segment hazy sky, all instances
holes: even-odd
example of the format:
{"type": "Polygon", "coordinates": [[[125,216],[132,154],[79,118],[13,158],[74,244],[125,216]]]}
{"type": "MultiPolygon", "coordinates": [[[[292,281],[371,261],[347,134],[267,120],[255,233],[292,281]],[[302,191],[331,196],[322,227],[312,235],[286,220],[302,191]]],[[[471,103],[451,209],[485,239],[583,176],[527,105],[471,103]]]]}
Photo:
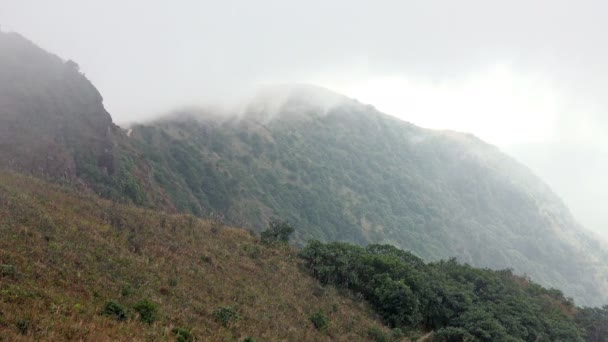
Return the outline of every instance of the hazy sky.
{"type": "Polygon", "coordinates": [[[197,104],[219,98],[230,99],[258,84],[294,82],[316,83],[371,104],[381,110],[425,127],[450,129],[471,132],[490,142],[505,147],[516,144],[559,142],[608,150],[608,98],[606,94],[608,75],[608,1],[517,0],[437,1],[275,0],[240,1],[68,0],[0,0],[0,23],[3,29],[20,32],[41,46],[67,59],[74,59],[103,94],[106,106],[118,123],[141,120],[181,105],[197,104]]]}

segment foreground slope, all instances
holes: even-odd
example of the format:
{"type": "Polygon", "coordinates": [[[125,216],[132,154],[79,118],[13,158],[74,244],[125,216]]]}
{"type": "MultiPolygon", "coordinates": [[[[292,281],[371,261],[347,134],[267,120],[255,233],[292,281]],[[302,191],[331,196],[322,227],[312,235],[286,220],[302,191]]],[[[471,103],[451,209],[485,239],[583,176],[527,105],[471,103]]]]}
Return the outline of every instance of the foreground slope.
{"type": "Polygon", "coordinates": [[[291,248],[267,248],[245,230],[233,229],[185,215],[168,215],[120,205],[91,196],[82,195],[32,178],[0,172],[0,305],[0,340],[172,340],[176,338],[174,328],[183,328],[198,340],[241,340],[248,336],[258,340],[366,340],[369,328],[384,329],[365,305],[339,295],[330,287],[321,287],[299,267],[300,263],[291,248]],[[144,299],[157,305],[157,319],[150,325],[140,321],[133,307],[144,299]],[[127,319],[122,322],[102,313],[108,301],[113,301],[127,309],[127,319]],[[318,332],[308,318],[320,309],[329,316],[329,326],[325,332],[318,332]],[[226,327],[216,313],[222,307],[234,309],[241,319],[228,321],[226,327]]]}
{"type": "Polygon", "coordinates": [[[608,303],[607,256],[604,248],[576,222],[558,197],[526,168],[491,146],[470,135],[423,129],[381,113],[371,107],[321,89],[301,86],[294,88],[278,105],[274,99],[255,102],[237,116],[219,116],[209,111],[185,111],[150,124],[135,126],[131,137],[150,164],[150,179],[161,187],[177,190],[170,194],[173,202],[183,210],[203,213],[220,210],[234,221],[260,228],[271,215],[287,218],[301,228],[295,240],[302,242],[312,238],[328,241],[346,241],[360,244],[387,243],[412,251],[427,260],[455,257],[476,266],[498,269],[511,268],[520,274],[526,273],[541,284],[559,288],[582,304],[608,303]]]}

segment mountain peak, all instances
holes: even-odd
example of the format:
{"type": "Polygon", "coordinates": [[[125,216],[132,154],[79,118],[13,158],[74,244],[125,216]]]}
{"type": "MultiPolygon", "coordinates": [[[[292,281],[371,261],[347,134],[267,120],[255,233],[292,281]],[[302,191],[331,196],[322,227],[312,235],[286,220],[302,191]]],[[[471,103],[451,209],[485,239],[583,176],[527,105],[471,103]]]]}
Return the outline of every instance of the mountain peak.
{"type": "Polygon", "coordinates": [[[310,84],[300,83],[293,84],[283,84],[263,86],[253,93],[253,95],[245,100],[243,105],[240,110],[241,114],[267,121],[277,118],[308,118],[312,116],[322,116],[339,107],[345,107],[362,106],[357,101],[338,93],[323,87],[310,84]]]}

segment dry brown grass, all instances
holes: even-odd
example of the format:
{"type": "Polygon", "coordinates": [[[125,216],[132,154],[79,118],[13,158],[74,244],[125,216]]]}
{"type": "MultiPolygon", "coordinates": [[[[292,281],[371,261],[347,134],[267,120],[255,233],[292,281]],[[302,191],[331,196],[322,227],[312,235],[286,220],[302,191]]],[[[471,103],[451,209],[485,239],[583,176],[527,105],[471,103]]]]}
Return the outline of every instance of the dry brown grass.
{"type": "Polygon", "coordinates": [[[138,341],[174,340],[173,327],[189,327],[197,341],[240,341],[249,335],[257,341],[286,341],[367,340],[368,328],[382,325],[366,305],[338,292],[334,288],[321,286],[301,269],[295,250],[291,247],[271,248],[261,245],[256,237],[244,230],[226,227],[211,231],[212,224],[186,215],[170,215],[117,204],[88,195],[78,194],[33,178],[0,172],[0,263],[4,269],[0,275],[0,340],[13,341],[29,340],[138,341]],[[159,305],[159,319],[151,325],[139,321],[132,306],[141,299],[149,299],[159,305]],[[117,321],[100,313],[107,300],[113,300],[129,308],[132,317],[125,321],[117,321]],[[213,311],[224,306],[235,307],[241,319],[226,328],[214,320],[213,311]],[[326,332],[317,332],[308,318],[320,308],[331,318],[326,332]]]}

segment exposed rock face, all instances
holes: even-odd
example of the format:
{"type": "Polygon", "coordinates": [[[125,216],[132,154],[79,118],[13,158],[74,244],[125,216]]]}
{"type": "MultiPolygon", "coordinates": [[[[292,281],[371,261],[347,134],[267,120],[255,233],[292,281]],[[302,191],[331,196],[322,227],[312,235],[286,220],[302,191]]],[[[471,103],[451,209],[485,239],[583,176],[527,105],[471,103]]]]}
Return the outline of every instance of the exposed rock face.
{"type": "Polygon", "coordinates": [[[92,165],[105,172],[112,173],[114,169],[112,153],[113,148],[112,135],[117,129],[111,117],[103,107],[101,95],[89,81],[79,72],[77,64],[71,61],[65,62],[58,57],[46,52],[18,34],[12,33],[0,33],[0,166],[6,167],[30,173],[54,177],[75,178],[82,167],[92,165]]]}

